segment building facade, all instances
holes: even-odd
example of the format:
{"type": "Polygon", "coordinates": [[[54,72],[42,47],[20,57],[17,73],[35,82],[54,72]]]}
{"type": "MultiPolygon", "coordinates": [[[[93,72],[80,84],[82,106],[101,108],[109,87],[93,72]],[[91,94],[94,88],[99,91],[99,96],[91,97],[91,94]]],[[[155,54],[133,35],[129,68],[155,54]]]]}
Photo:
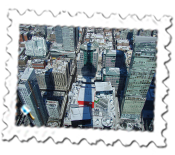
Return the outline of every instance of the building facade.
{"type": "Polygon", "coordinates": [[[108,66],[107,68],[103,68],[103,74],[102,78],[103,76],[103,81],[106,82],[111,82],[111,84],[114,88],[115,87],[116,92],[118,89],[120,78],[120,69],[119,68],[115,68],[114,66],[114,68],[110,67],[110,69],[108,66]]]}
{"type": "Polygon", "coordinates": [[[117,55],[116,50],[108,50],[107,48],[106,52],[105,50],[102,56],[102,67],[115,67],[116,61],[116,53],[117,55]]]}
{"type": "Polygon", "coordinates": [[[55,32],[56,42],[60,44],[64,43],[63,42],[62,31],[62,27],[60,26],[56,26],[55,28],[55,32]]]}
{"type": "Polygon", "coordinates": [[[77,61],[77,75],[82,75],[82,69],[84,65],[84,52],[82,51],[81,50],[79,54],[78,52],[77,61]]]}
{"type": "Polygon", "coordinates": [[[35,69],[35,72],[38,83],[40,89],[48,90],[52,90],[67,91],[71,85],[72,80],[72,76],[74,76],[75,72],[75,62],[69,59],[70,58],[64,58],[66,59],[56,60],[48,61],[48,63],[45,68],[46,69],[35,69]]]}
{"type": "Polygon", "coordinates": [[[69,81],[70,77],[69,74],[70,76],[69,72],[70,73],[69,69],[68,62],[63,60],[53,60],[53,62],[49,63],[45,68],[47,71],[47,73],[51,72],[50,77],[49,75],[50,79],[50,82],[51,80],[53,90],[67,91],[67,90],[69,87],[69,81]]]}
{"type": "Polygon", "coordinates": [[[19,97],[23,105],[27,105],[31,110],[32,117],[33,115],[34,117],[34,125],[39,126],[45,125],[47,121],[48,117],[48,114],[45,106],[42,99],[41,94],[37,81],[34,69],[32,68],[26,68],[23,75],[22,75],[18,84],[18,91],[19,97]]]}
{"type": "Polygon", "coordinates": [[[63,44],[63,47],[65,51],[75,51],[77,46],[79,37],[78,29],[77,27],[73,28],[75,27],[66,27],[56,26],[55,28],[56,42],[60,44],[63,44]]]}
{"type": "Polygon", "coordinates": [[[47,27],[47,37],[50,38],[50,34],[52,33],[53,27],[47,27]]]}
{"type": "Polygon", "coordinates": [[[144,105],[146,100],[146,96],[153,77],[155,73],[156,65],[156,52],[157,52],[156,48],[156,44],[157,38],[155,37],[151,37],[135,36],[134,47],[129,71],[128,76],[126,81],[126,85],[121,103],[121,118],[124,118],[139,119],[144,105]]]}
{"type": "Polygon", "coordinates": [[[46,105],[49,117],[47,122],[46,126],[51,127],[59,127],[60,125],[59,114],[60,116],[60,109],[59,102],[57,101],[47,100],[46,103],[46,105]]]}
{"type": "Polygon", "coordinates": [[[32,40],[30,40],[26,41],[25,47],[26,47],[25,55],[26,54],[28,56],[34,57],[38,57],[43,58],[41,57],[46,57],[46,56],[48,52],[47,46],[46,44],[46,40],[44,38],[38,37],[32,37],[32,40]]]}
{"type": "Polygon", "coordinates": [[[53,81],[51,80],[52,76],[52,73],[50,69],[49,70],[41,69],[35,69],[35,72],[39,87],[41,89],[53,90],[54,89],[53,85],[53,81]]]}

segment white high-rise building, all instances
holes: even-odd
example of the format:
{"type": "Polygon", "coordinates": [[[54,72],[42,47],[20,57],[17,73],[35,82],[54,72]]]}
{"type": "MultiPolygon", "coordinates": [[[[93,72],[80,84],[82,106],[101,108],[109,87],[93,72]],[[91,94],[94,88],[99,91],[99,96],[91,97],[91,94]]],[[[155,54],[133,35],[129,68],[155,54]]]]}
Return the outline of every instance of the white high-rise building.
{"type": "Polygon", "coordinates": [[[48,51],[46,43],[46,40],[44,38],[38,37],[32,37],[32,40],[30,40],[26,41],[25,45],[26,49],[25,53],[27,56],[38,57],[46,57],[48,51]]]}

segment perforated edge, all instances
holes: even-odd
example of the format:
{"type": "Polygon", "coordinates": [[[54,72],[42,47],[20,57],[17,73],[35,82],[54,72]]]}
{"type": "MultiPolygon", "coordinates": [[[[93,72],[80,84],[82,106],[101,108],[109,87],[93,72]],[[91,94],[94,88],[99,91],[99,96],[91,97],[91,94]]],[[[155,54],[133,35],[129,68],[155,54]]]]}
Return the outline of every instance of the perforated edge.
{"type": "MultiPolygon", "coordinates": [[[[169,77],[165,80],[166,85],[170,88],[167,95],[166,94],[165,102],[170,105],[169,106],[171,110],[172,113],[174,109],[173,102],[172,104],[174,98],[175,92],[173,91],[174,87],[174,80],[173,82],[174,71],[172,66],[174,65],[173,60],[173,53],[175,56],[175,48],[174,46],[175,42],[173,38],[175,30],[171,27],[169,31],[168,31],[170,34],[172,38],[171,39],[171,43],[165,48],[171,52],[170,57],[172,60],[171,62],[167,62],[167,68],[170,74],[171,78],[169,77]]],[[[47,140],[42,143],[36,141],[37,140],[33,137],[25,142],[29,144],[28,145],[24,142],[21,142],[22,149],[30,146],[30,148],[36,147],[39,148],[41,147],[37,147],[41,145],[45,149],[49,149],[49,148],[53,149],[54,145],[55,145],[52,138],[48,138],[47,140]],[[36,145],[31,145],[31,142],[29,142],[30,140],[34,143],[32,144],[38,144],[36,145]],[[52,141],[52,144],[50,144],[50,141],[52,141]]],[[[40,4],[36,5],[26,4],[28,5],[20,5],[14,4],[16,5],[7,5],[3,6],[5,8],[11,9],[14,7],[16,10],[18,7],[18,12],[22,14],[25,12],[23,8],[23,7],[29,9],[27,10],[31,10],[33,5],[35,9],[39,11],[35,12],[39,15],[42,14],[46,7],[46,5],[45,4],[41,5],[40,4]],[[22,9],[20,9],[21,7],[22,6],[22,9]]],[[[168,122],[167,130],[164,130],[163,133],[166,137],[166,140],[173,143],[175,140],[174,135],[172,132],[175,127],[173,126],[174,124],[174,120],[173,115],[170,114],[170,111],[166,116],[165,121],[169,121],[168,122]]],[[[175,12],[174,5],[174,4],[170,5],[156,5],[157,9],[157,14],[155,14],[156,19],[159,20],[161,16],[170,16],[170,14],[175,12]],[[170,11],[168,14],[165,10],[170,7],[170,11]]],[[[2,141],[0,147],[4,148],[9,147],[14,149],[18,147],[19,140],[15,135],[11,140],[7,141],[7,140],[2,141]],[[11,143],[14,145],[5,145],[7,144],[11,143]]],[[[149,149],[151,145],[153,149],[157,148],[156,149],[158,153],[162,154],[165,150],[166,146],[164,147],[158,147],[153,143],[155,142],[150,142],[146,148],[147,149],[149,149]],[[161,153],[160,149],[161,150],[163,151],[161,153]]],[[[123,144],[119,141],[117,141],[117,145],[114,145],[118,147],[119,143],[124,148],[131,148],[132,145],[136,143],[137,144],[136,146],[140,148],[145,148],[143,147],[139,147],[137,143],[137,142],[130,143],[132,144],[128,146],[123,146],[123,144]]],[[[98,143],[89,145],[89,143],[85,140],[88,144],[87,146],[94,148],[100,145],[101,146],[102,141],[98,141],[96,142],[98,143]]],[[[104,146],[104,141],[101,149],[106,148],[104,147],[109,148],[115,144],[116,143],[105,145],[104,146]]],[[[69,141],[71,147],[71,145],[75,147],[76,143],[71,143],[69,139],[65,141],[69,141]]],[[[9,19],[7,22],[4,22],[5,25],[10,25],[11,23],[9,19]]],[[[5,124],[2,120],[1,123],[4,129],[6,126],[6,122],[5,124]]],[[[122,11],[125,5],[124,5],[120,8],[120,12],[123,16],[122,11]]],[[[58,143],[64,146],[64,139],[63,141],[58,143]]],[[[5,75],[9,75],[9,72],[6,70],[7,73],[3,74],[5,75]]],[[[3,107],[3,114],[5,110],[6,109],[4,105],[3,107]]],[[[8,92],[4,87],[4,92],[8,92]]],[[[173,26],[174,19],[172,19],[172,24],[173,26]]],[[[128,13],[124,12],[124,15],[128,13]]],[[[4,29],[7,30],[7,27],[4,29]]],[[[104,14],[104,10],[102,13],[104,14]]],[[[3,103],[4,99],[2,99],[3,103]]],[[[51,8],[50,11],[52,10],[51,8]]]]}

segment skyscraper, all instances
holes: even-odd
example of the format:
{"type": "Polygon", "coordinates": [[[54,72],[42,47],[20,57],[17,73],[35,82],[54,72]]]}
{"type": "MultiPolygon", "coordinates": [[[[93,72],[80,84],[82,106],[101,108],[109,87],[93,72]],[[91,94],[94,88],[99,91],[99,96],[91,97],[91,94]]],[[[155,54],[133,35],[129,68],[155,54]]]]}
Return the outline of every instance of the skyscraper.
{"type": "Polygon", "coordinates": [[[70,27],[62,27],[62,31],[63,43],[64,50],[69,51],[74,51],[75,49],[75,29],[70,27]]]}
{"type": "Polygon", "coordinates": [[[63,91],[67,91],[67,90],[69,87],[70,74],[69,73],[68,62],[63,60],[55,60],[54,59],[53,64],[48,64],[46,67],[47,70],[51,69],[51,79],[50,77],[51,82],[53,85],[53,89],[56,90],[63,91]]]}
{"type": "Polygon", "coordinates": [[[75,51],[76,48],[78,43],[78,28],[76,27],[66,27],[56,26],[55,28],[56,42],[64,45],[63,46],[63,47],[65,51],[75,51]]]}
{"type": "Polygon", "coordinates": [[[48,52],[47,46],[46,44],[46,40],[44,38],[40,37],[32,37],[32,40],[30,40],[26,41],[25,45],[26,49],[25,53],[27,56],[38,57],[46,57],[46,56],[48,52]]]}
{"type": "Polygon", "coordinates": [[[48,117],[47,111],[42,99],[41,94],[37,81],[34,69],[32,68],[26,68],[23,75],[21,77],[18,86],[18,91],[19,97],[23,105],[27,105],[31,110],[32,117],[33,115],[34,117],[34,124],[37,126],[41,126],[46,124],[48,117]]]}
{"type": "Polygon", "coordinates": [[[55,29],[56,42],[62,44],[63,42],[62,31],[62,27],[58,26],[56,26],[55,29]]]}
{"type": "Polygon", "coordinates": [[[158,38],[154,37],[135,36],[135,40],[134,45],[130,68],[129,71],[123,96],[121,106],[121,118],[134,119],[139,119],[142,110],[146,100],[146,96],[153,77],[155,72],[156,66],[156,51],[157,53],[156,47],[156,43],[157,39],[158,38]]]}

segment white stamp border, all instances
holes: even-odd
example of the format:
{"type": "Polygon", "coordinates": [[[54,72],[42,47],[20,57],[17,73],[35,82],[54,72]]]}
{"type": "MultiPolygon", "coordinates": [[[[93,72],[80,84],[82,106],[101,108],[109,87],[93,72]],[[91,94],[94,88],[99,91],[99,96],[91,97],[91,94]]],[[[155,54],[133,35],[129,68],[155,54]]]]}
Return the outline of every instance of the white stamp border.
{"type": "Polygon", "coordinates": [[[62,142],[66,139],[68,139],[73,143],[80,143],[83,139],[87,140],[89,144],[95,144],[101,140],[107,145],[112,145],[119,141],[126,146],[131,145],[135,141],[141,146],[148,146],[152,142],[159,147],[166,147],[166,139],[163,135],[163,132],[166,128],[166,122],[162,116],[167,110],[166,105],[163,100],[167,93],[167,86],[163,84],[163,81],[169,76],[165,64],[169,59],[168,52],[165,48],[170,41],[170,36],[167,32],[167,28],[171,27],[171,17],[165,16],[158,20],[152,15],[146,16],[140,20],[136,15],[129,15],[124,19],[118,14],[112,14],[108,17],[105,17],[102,13],[97,13],[93,14],[90,18],[84,13],[80,12],[72,16],[69,12],[63,11],[55,16],[54,17],[52,11],[44,11],[38,16],[35,11],[27,10],[21,16],[18,10],[14,9],[8,11],[8,17],[10,21],[11,19],[11,24],[8,28],[8,35],[13,39],[7,46],[7,54],[9,52],[10,58],[6,63],[6,69],[10,71],[10,76],[6,80],[6,86],[9,91],[5,99],[4,105],[9,109],[4,113],[3,121],[7,126],[2,132],[3,137],[1,138],[4,140],[11,140],[16,136],[21,141],[27,141],[33,137],[38,141],[45,142],[49,137],[56,143],[62,142]],[[15,125],[16,101],[17,75],[18,53],[19,25],[20,24],[29,24],[50,25],[57,26],[55,25],[68,26],[93,27],[123,28],[136,29],[158,29],[158,42],[157,46],[158,50],[157,57],[156,80],[155,101],[155,107],[154,130],[153,132],[128,131],[118,130],[117,131],[111,130],[89,129],[67,128],[25,127],[24,126],[18,127],[15,125]]]}

